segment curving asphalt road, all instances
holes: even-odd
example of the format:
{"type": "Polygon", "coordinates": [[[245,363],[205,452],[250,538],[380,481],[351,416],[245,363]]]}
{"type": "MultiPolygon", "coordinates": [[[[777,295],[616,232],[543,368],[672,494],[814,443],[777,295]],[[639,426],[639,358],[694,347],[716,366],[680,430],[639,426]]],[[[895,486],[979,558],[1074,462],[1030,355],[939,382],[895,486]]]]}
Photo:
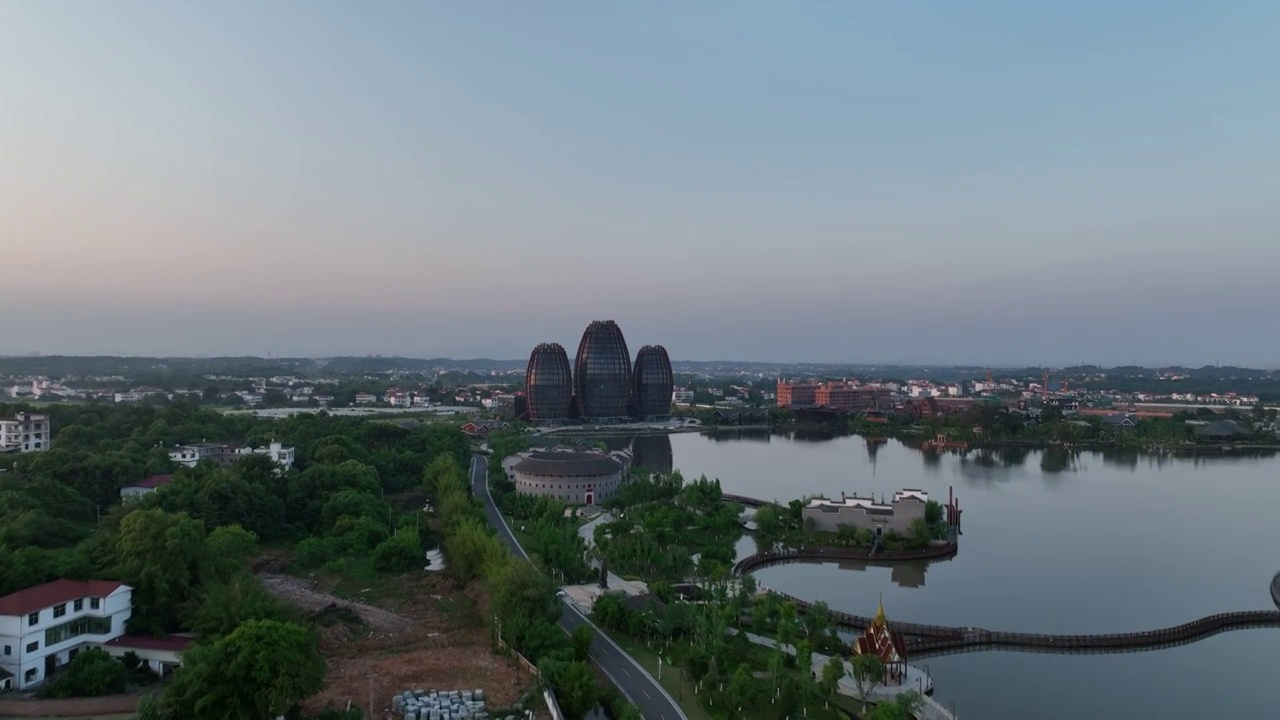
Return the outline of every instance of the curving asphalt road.
{"type": "MultiPolygon", "coordinates": [[[[568,634],[581,624],[591,628],[594,636],[590,654],[601,669],[628,699],[640,708],[644,720],[688,720],[675,701],[652,676],[565,598],[561,597],[564,609],[559,620],[560,625],[568,634]]],[[[494,503],[487,484],[487,458],[475,454],[472,458],[470,473],[473,493],[482,500],[489,524],[496,529],[498,535],[515,555],[528,559],[528,555],[521,546],[494,503]]]]}

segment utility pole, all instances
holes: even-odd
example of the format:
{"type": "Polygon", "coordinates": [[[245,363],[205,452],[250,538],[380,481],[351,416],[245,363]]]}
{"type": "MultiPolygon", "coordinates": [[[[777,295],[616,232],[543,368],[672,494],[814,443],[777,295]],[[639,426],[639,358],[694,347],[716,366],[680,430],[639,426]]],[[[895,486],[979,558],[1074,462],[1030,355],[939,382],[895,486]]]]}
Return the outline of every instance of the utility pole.
{"type": "Polygon", "coordinates": [[[369,713],[368,717],[372,720],[374,716],[374,707],[373,684],[374,677],[372,673],[367,676],[369,681],[369,713]]]}

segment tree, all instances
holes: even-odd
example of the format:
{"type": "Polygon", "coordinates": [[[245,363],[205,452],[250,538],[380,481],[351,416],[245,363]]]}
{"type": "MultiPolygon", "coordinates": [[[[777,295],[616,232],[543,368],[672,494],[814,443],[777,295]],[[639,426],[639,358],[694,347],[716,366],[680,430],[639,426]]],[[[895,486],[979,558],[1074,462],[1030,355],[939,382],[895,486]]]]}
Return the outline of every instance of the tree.
{"type": "Polygon", "coordinates": [[[577,626],[571,634],[571,640],[573,645],[575,660],[582,662],[589,660],[590,654],[590,650],[594,637],[594,633],[588,625],[584,624],[577,626]]]}
{"type": "Polygon", "coordinates": [[[207,541],[210,554],[220,562],[228,566],[237,568],[244,567],[257,551],[257,535],[237,525],[227,525],[215,528],[209,535],[207,541]]]}
{"type": "Polygon", "coordinates": [[[582,718],[595,707],[597,701],[596,680],[588,664],[584,662],[565,662],[546,661],[540,667],[541,674],[550,682],[562,710],[571,718],[582,718]]]}
{"type": "Polygon", "coordinates": [[[893,700],[879,704],[864,716],[866,720],[911,720],[921,704],[921,699],[918,693],[914,691],[906,691],[895,696],[893,700]]]}
{"type": "Polygon", "coordinates": [[[318,692],[324,685],[325,662],[319,652],[315,638],[307,629],[295,624],[268,620],[250,620],[211,644],[201,641],[184,655],[184,663],[164,697],[172,715],[193,720],[210,720],[226,718],[242,718],[246,720],[268,720],[283,714],[300,701],[318,692]]]}
{"type": "Polygon", "coordinates": [[[851,661],[851,675],[865,711],[869,694],[884,680],[884,666],[879,657],[867,654],[856,654],[851,661]]]}
{"type": "Polygon", "coordinates": [[[288,617],[288,608],[265,591],[257,578],[247,572],[241,572],[224,582],[212,586],[201,596],[199,604],[189,624],[189,629],[203,638],[215,638],[230,633],[243,623],[250,620],[267,619],[283,620],[288,617]]]}
{"type": "Polygon", "coordinates": [[[154,509],[132,511],[122,520],[115,546],[118,573],[122,580],[133,588],[133,611],[129,620],[130,632],[154,634],[177,630],[180,626],[183,613],[200,587],[200,579],[209,560],[203,525],[182,513],[174,515],[154,509]]]}
{"type": "Polygon", "coordinates": [[[121,693],[125,691],[128,672],[124,665],[99,648],[89,648],[77,654],[64,673],[56,676],[43,687],[40,692],[41,697],[51,698],[94,697],[121,693]]]}
{"type": "Polygon", "coordinates": [[[845,674],[845,666],[842,659],[838,657],[831,657],[823,667],[822,672],[822,678],[820,682],[820,689],[824,698],[829,699],[836,694],[839,685],[839,681],[845,674]]]}
{"type": "Polygon", "coordinates": [[[797,668],[807,676],[812,677],[812,647],[808,639],[801,639],[796,645],[796,660],[797,668]]]}
{"type": "Polygon", "coordinates": [[[382,572],[397,573],[404,573],[420,567],[425,563],[424,553],[418,534],[409,530],[398,532],[378,545],[373,552],[373,561],[375,568],[382,572]]]}

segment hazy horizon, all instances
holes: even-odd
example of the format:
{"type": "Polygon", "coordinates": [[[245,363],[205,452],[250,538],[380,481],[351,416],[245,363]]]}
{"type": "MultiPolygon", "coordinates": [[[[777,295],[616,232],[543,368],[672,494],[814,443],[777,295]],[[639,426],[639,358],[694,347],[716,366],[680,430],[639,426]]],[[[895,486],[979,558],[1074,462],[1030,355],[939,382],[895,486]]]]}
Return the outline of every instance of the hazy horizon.
{"type": "Polygon", "coordinates": [[[1280,348],[1274,317],[1280,301],[1280,98],[1274,93],[1280,4],[1188,2],[1033,6],[1008,0],[890,5],[656,2],[621,6],[575,1],[548,4],[303,2],[186,4],[122,1],[110,3],[0,3],[0,280],[8,306],[0,315],[0,354],[522,357],[540,340],[574,347],[590,319],[616,318],[632,350],[658,342],[677,360],[1022,366],[1091,364],[1276,367],[1280,348]]]}

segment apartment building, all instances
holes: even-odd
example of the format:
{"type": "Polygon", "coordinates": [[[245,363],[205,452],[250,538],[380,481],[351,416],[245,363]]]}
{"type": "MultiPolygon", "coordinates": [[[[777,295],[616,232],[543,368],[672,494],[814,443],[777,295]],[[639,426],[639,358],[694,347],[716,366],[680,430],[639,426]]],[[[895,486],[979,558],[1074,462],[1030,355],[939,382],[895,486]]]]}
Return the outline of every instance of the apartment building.
{"type": "Polygon", "coordinates": [[[0,419],[0,452],[30,452],[47,450],[51,440],[51,427],[48,415],[33,413],[18,413],[11,417],[0,419]]]}
{"type": "Polygon", "coordinates": [[[0,690],[6,682],[15,690],[24,690],[40,683],[59,667],[69,662],[83,649],[100,646],[124,635],[126,622],[131,614],[131,587],[118,582],[98,580],[82,581],[62,579],[23,590],[0,597],[0,676],[9,675],[0,681],[0,690]]]}

